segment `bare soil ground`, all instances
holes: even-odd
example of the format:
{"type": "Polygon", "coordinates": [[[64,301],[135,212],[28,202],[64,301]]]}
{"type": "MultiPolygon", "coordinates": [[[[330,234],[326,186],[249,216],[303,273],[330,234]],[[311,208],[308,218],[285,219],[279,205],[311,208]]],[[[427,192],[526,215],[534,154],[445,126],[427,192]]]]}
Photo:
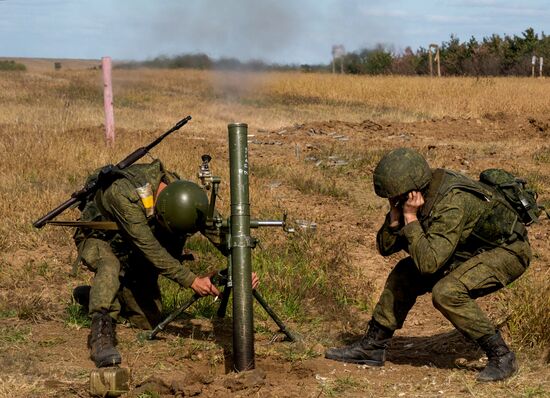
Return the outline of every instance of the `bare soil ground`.
{"type": "MultiPolygon", "coordinates": [[[[183,319],[175,322],[153,342],[139,340],[137,330],[120,325],[118,333],[124,366],[132,370],[130,397],[230,396],[235,397],[308,397],[331,396],[361,397],[550,396],[550,371],[541,353],[519,352],[520,372],[511,379],[501,383],[483,384],[475,382],[475,369],[483,365],[482,352],[455,332],[452,326],[433,308],[429,294],[419,300],[389,348],[386,367],[376,368],[339,363],[323,359],[323,352],[327,346],[344,344],[359,336],[369,318],[369,309],[352,311],[348,319],[327,314],[324,321],[288,325],[304,337],[302,344],[282,341],[270,320],[257,320],[256,353],[256,370],[237,374],[231,372],[231,319],[183,319]]],[[[340,199],[325,195],[305,195],[278,181],[274,175],[259,176],[256,190],[279,200],[294,218],[305,217],[318,223],[317,233],[343,237],[354,271],[345,277],[371,285],[376,298],[388,273],[399,257],[383,258],[375,253],[374,238],[385,212],[385,203],[373,196],[370,179],[373,163],[354,167],[354,148],[369,147],[380,151],[399,146],[411,146],[423,150],[433,166],[455,169],[473,175],[486,168],[503,166],[541,179],[548,186],[550,164],[533,162],[533,153],[548,147],[550,119],[495,114],[478,119],[442,119],[411,123],[391,123],[366,121],[359,123],[329,120],[280,127],[274,129],[250,129],[250,152],[253,180],[255,167],[284,165],[297,168],[312,167],[338,170],[344,173],[342,186],[348,189],[350,197],[340,199]]],[[[0,328],[12,338],[0,346],[0,396],[87,397],[89,372],[93,369],[86,346],[87,329],[67,325],[61,317],[27,320],[7,316],[0,320],[0,328]]],[[[69,270],[74,252],[53,246],[0,254],[2,262],[16,268],[31,265],[35,270],[42,261],[55,259],[60,269],[69,270]]],[[[547,275],[550,250],[546,220],[531,228],[535,259],[529,272],[547,275]]],[[[37,292],[54,287],[69,300],[68,293],[75,282],[65,274],[52,273],[36,281],[20,281],[34,285],[37,292]]],[[[496,298],[480,300],[482,304],[499,322],[496,298]]],[[[37,294],[37,305],[47,306],[37,294]]],[[[224,139],[206,137],[219,141],[223,151],[224,139]]],[[[340,250],[336,247],[324,247],[326,251],[340,250]]]]}

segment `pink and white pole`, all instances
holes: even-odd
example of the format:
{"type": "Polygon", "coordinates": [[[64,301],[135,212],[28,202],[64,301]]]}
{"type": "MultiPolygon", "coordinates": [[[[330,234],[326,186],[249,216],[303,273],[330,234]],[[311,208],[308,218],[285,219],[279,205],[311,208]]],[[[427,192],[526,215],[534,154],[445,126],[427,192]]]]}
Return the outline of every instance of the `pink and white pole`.
{"type": "Polygon", "coordinates": [[[109,146],[114,146],[115,138],[114,113],[113,108],[113,104],[112,81],[111,77],[112,63],[110,57],[103,57],[102,60],[103,84],[104,84],[104,99],[105,121],[105,140],[109,146]]]}

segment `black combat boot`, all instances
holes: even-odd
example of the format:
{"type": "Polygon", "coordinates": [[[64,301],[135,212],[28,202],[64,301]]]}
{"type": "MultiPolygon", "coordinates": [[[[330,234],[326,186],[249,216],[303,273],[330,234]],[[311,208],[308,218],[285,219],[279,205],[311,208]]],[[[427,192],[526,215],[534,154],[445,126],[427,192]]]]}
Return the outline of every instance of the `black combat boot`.
{"type": "Polygon", "coordinates": [[[385,359],[385,351],[389,342],[394,332],[378,324],[375,320],[371,320],[366,334],[361,339],[350,345],[339,348],[331,348],[326,351],[325,358],[344,362],[362,364],[373,366],[383,366],[385,359]]]}
{"type": "Polygon", "coordinates": [[[498,331],[494,335],[481,338],[477,341],[488,357],[488,364],[477,376],[477,381],[496,381],[505,379],[515,374],[518,368],[516,360],[515,353],[511,352],[498,331]]]}
{"type": "Polygon", "coordinates": [[[88,313],[90,292],[91,286],[87,285],[81,285],[73,289],[73,293],[72,294],[75,301],[82,306],[85,312],[88,313]]]}
{"type": "Polygon", "coordinates": [[[121,355],[115,347],[116,343],[115,324],[113,320],[107,312],[92,314],[91,332],[88,338],[88,347],[90,350],[90,357],[95,363],[98,368],[117,365],[121,363],[121,355]]]}

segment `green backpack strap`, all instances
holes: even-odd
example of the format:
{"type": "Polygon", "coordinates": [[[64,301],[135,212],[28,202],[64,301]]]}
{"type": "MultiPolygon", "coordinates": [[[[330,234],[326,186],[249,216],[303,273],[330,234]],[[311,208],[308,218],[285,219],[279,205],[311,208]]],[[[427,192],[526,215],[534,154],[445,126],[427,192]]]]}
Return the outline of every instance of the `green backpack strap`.
{"type": "Polygon", "coordinates": [[[431,211],[434,206],[443,196],[446,192],[446,188],[443,183],[445,179],[446,175],[446,169],[436,169],[432,171],[432,178],[429,185],[428,189],[424,196],[425,202],[421,210],[420,219],[424,219],[428,217],[431,211]]]}

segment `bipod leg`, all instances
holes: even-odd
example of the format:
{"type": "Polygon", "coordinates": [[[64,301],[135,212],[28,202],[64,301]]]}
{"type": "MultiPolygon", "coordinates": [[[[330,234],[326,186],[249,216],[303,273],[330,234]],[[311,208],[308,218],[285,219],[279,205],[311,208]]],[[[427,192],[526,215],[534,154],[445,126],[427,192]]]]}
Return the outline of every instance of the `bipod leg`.
{"type": "Polygon", "coordinates": [[[231,287],[227,285],[226,285],[222,293],[222,298],[217,312],[217,316],[220,318],[224,318],[226,313],[229,297],[231,293],[231,287]]]}
{"type": "Polygon", "coordinates": [[[295,337],[287,328],[285,324],[281,321],[277,315],[264,299],[258,292],[255,288],[252,292],[254,297],[269,315],[277,325],[280,329],[281,332],[285,334],[290,341],[293,342],[298,341],[295,337]]]}
{"type": "Polygon", "coordinates": [[[199,294],[195,293],[188,301],[176,310],[169,315],[150,332],[145,335],[148,340],[153,340],[156,335],[161,331],[171,322],[182,313],[199,299],[202,297],[199,294]]]}

